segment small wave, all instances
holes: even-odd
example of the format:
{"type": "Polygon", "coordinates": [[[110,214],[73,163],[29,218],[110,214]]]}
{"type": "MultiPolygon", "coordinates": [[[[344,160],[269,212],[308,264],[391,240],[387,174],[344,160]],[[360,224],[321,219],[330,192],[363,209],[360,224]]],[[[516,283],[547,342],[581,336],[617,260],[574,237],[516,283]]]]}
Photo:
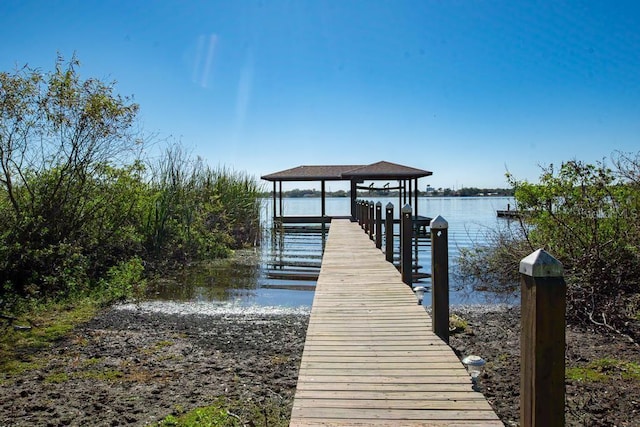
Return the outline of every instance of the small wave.
{"type": "Polygon", "coordinates": [[[138,303],[128,303],[116,305],[113,309],[122,310],[134,311],[146,313],[157,313],[179,315],[195,315],[214,316],[227,315],[242,316],[297,315],[310,315],[310,307],[306,306],[293,307],[277,306],[246,305],[231,303],[222,303],[201,301],[191,302],[161,301],[147,301],[138,303]]]}

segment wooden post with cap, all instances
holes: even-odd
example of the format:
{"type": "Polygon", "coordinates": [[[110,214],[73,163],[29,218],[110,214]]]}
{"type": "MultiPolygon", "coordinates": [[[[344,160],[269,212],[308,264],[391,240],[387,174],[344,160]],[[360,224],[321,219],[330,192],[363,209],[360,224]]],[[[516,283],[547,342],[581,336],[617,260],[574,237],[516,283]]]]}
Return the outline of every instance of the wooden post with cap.
{"type": "Polygon", "coordinates": [[[373,241],[373,235],[375,228],[375,222],[376,218],[375,213],[375,202],[374,204],[372,199],[369,203],[369,239],[373,241]]]}
{"type": "Polygon", "coordinates": [[[432,331],[447,343],[449,343],[449,284],[448,261],[448,222],[441,216],[439,215],[430,222],[431,234],[432,258],[432,275],[431,279],[432,283],[432,331]]]}
{"type": "Polygon", "coordinates": [[[413,227],[412,220],[412,207],[407,203],[401,210],[401,226],[400,253],[401,267],[402,281],[406,284],[410,286],[412,285],[412,260],[413,256],[412,251],[412,231],[413,227]]]}
{"type": "Polygon", "coordinates": [[[541,248],[520,261],[519,269],[521,280],[521,351],[520,422],[523,427],[540,426],[564,426],[565,386],[565,334],[566,284],[564,280],[562,263],[541,248]]]}
{"type": "Polygon", "coordinates": [[[394,225],[393,216],[394,210],[394,206],[390,201],[385,208],[385,256],[387,262],[393,263],[393,253],[394,235],[393,237],[394,225]]]}
{"type": "Polygon", "coordinates": [[[378,201],[375,206],[375,244],[377,249],[381,249],[382,243],[382,205],[380,201],[378,201]]]}

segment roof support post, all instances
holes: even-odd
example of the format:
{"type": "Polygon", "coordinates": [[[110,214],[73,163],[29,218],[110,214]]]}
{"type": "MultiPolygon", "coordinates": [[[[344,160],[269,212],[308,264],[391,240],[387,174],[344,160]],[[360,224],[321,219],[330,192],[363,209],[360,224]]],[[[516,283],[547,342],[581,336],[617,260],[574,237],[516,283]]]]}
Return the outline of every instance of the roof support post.
{"type": "Polygon", "coordinates": [[[418,217],[418,199],[419,195],[418,184],[418,178],[415,178],[415,182],[414,189],[415,190],[414,197],[414,214],[416,218],[417,221],[418,217]]]}
{"type": "Polygon", "coordinates": [[[274,223],[277,217],[277,213],[276,208],[277,210],[276,193],[276,181],[273,181],[273,192],[272,196],[273,200],[273,209],[272,216],[274,221],[274,223]]]}
{"type": "Polygon", "coordinates": [[[326,203],[325,196],[326,198],[325,186],[325,182],[323,179],[321,182],[321,216],[324,218],[326,215],[326,203]]]}
{"type": "Polygon", "coordinates": [[[284,216],[283,213],[283,202],[282,185],[282,181],[279,181],[279,214],[281,218],[284,216]]]}
{"type": "Polygon", "coordinates": [[[350,188],[351,210],[351,214],[352,220],[356,219],[357,215],[356,216],[356,212],[357,186],[356,180],[355,179],[351,179],[350,184],[350,188]]]}

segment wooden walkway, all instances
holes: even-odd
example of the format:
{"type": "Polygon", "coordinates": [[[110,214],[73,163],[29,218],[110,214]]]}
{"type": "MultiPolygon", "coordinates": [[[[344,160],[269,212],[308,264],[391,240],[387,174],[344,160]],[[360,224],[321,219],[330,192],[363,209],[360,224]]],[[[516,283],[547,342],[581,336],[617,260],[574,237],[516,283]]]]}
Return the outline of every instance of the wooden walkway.
{"type": "Polygon", "coordinates": [[[392,425],[397,426],[424,425],[502,425],[482,394],[472,391],[470,377],[451,349],[431,331],[431,319],[422,307],[416,304],[416,299],[409,287],[402,283],[400,273],[385,260],[384,255],[357,225],[346,220],[334,220],[331,224],[315,295],[303,353],[290,424],[296,426],[392,425]]]}

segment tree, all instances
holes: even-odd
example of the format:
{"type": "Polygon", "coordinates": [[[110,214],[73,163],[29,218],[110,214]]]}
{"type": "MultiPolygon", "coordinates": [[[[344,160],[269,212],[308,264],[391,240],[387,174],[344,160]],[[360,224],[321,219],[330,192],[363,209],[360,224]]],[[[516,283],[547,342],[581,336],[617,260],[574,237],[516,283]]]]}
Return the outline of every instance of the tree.
{"type": "Polygon", "coordinates": [[[613,170],[603,162],[588,164],[575,160],[565,162],[557,169],[552,165],[543,169],[538,184],[520,181],[509,175],[508,179],[515,191],[516,204],[522,215],[519,229],[498,230],[492,240],[494,245],[463,251],[460,262],[461,270],[478,278],[487,286],[493,288],[497,285],[511,287],[519,261],[535,249],[544,248],[563,263],[568,286],[567,297],[567,315],[570,322],[596,324],[617,331],[636,341],[639,331],[634,326],[640,318],[640,153],[636,155],[617,153],[613,157],[613,170]]]}
{"type": "Polygon", "coordinates": [[[4,220],[0,232],[4,242],[0,247],[2,277],[5,286],[20,294],[57,292],[84,278],[77,272],[92,264],[87,248],[99,247],[121,230],[136,200],[126,197],[127,190],[135,191],[135,185],[122,185],[138,181],[140,168],[135,159],[141,145],[133,128],[139,107],[131,99],[114,94],[115,83],[105,83],[97,79],[82,80],[77,71],[79,63],[75,56],[68,62],[58,55],[54,71],[46,73],[25,66],[12,72],[0,72],[0,212],[4,220]]]}
{"type": "Polygon", "coordinates": [[[518,208],[526,213],[526,237],[533,247],[543,247],[564,263],[568,278],[568,314],[575,321],[588,321],[619,330],[624,330],[626,322],[639,314],[640,272],[640,193],[637,185],[640,174],[638,163],[625,163],[622,159],[631,159],[617,154],[617,170],[612,170],[602,162],[593,165],[574,160],[563,163],[557,173],[551,165],[542,172],[539,185],[510,179],[514,187],[518,208]]]}

